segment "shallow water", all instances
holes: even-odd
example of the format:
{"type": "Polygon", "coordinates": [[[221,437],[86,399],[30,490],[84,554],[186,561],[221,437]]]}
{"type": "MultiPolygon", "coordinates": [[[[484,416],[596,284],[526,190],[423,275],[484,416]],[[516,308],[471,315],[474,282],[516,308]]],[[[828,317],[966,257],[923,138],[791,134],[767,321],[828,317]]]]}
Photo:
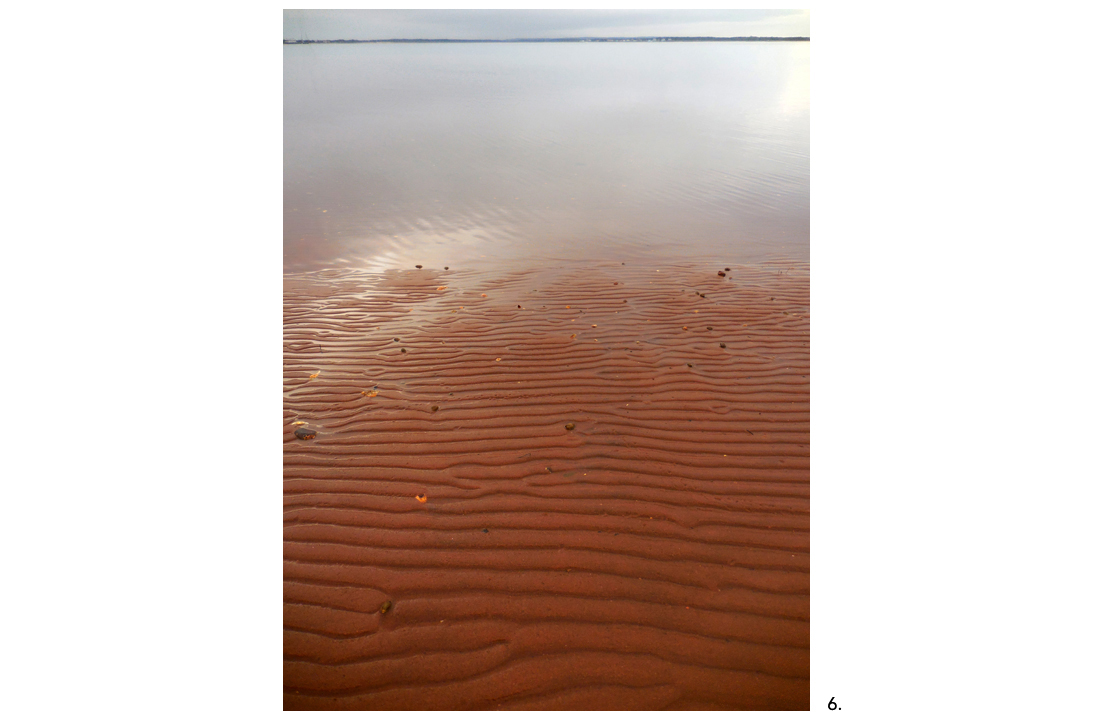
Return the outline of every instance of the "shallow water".
{"type": "Polygon", "coordinates": [[[431,267],[529,263],[569,259],[620,260],[719,257],[729,264],[775,256],[801,261],[809,258],[809,43],[592,43],[588,44],[390,45],[284,46],[284,265],[290,271],[343,267],[375,270],[421,264],[431,267]]]}

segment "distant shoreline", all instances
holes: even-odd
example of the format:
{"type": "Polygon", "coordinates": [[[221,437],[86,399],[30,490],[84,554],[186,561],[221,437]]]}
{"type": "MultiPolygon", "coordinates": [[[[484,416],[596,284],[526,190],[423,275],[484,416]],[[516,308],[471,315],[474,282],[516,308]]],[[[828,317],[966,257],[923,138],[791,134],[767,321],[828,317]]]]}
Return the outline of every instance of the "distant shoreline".
{"type": "Polygon", "coordinates": [[[282,44],[336,44],[383,43],[557,43],[596,42],[776,42],[780,41],[809,42],[809,37],[673,37],[633,37],[619,38],[609,37],[563,38],[485,39],[394,39],[372,40],[343,39],[333,40],[306,40],[284,39],[282,44]]]}

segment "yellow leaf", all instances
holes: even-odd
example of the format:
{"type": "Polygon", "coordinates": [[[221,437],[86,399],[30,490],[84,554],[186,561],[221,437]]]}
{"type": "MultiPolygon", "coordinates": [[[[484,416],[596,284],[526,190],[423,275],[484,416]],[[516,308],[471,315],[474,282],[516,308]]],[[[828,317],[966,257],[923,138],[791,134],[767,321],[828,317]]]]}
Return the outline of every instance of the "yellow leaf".
{"type": "Polygon", "coordinates": [[[313,379],[319,376],[319,371],[316,372],[316,373],[309,376],[310,379],[313,379]]]}
{"type": "Polygon", "coordinates": [[[421,503],[425,503],[427,500],[427,496],[417,496],[416,494],[415,498],[421,503]]]}
{"type": "Polygon", "coordinates": [[[448,286],[440,286],[437,289],[438,291],[442,290],[447,289],[448,286]]]}

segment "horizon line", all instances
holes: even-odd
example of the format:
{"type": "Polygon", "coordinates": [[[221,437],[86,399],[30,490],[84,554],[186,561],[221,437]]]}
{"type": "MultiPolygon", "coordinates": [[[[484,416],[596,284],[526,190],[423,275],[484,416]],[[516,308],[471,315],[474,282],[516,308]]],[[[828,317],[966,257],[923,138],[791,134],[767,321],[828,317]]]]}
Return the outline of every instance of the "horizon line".
{"type": "Polygon", "coordinates": [[[534,38],[517,38],[497,39],[491,38],[469,39],[435,38],[399,38],[377,39],[320,39],[316,40],[304,39],[283,38],[283,44],[345,43],[433,43],[440,42],[463,43],[547,42],[616,41],[756,41],[810,41],[810,36],[734,36],[730,37],[708,36],[629,36],[623,37],[601,36],[584,36],[580,37],[534,38]]]}

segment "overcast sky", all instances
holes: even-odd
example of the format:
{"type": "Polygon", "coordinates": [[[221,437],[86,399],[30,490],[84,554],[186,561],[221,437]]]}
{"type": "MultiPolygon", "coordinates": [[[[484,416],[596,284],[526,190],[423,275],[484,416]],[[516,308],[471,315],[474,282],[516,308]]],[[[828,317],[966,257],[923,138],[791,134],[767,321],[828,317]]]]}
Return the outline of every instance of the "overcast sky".
{"type": "Polygon", "coordinates": [[[605,37],[634,36],[809,36],[809,10],[759,10],[284,10],[284,39],[381,39],[404,38],[495,39],[598,36],[605,37]]]}

